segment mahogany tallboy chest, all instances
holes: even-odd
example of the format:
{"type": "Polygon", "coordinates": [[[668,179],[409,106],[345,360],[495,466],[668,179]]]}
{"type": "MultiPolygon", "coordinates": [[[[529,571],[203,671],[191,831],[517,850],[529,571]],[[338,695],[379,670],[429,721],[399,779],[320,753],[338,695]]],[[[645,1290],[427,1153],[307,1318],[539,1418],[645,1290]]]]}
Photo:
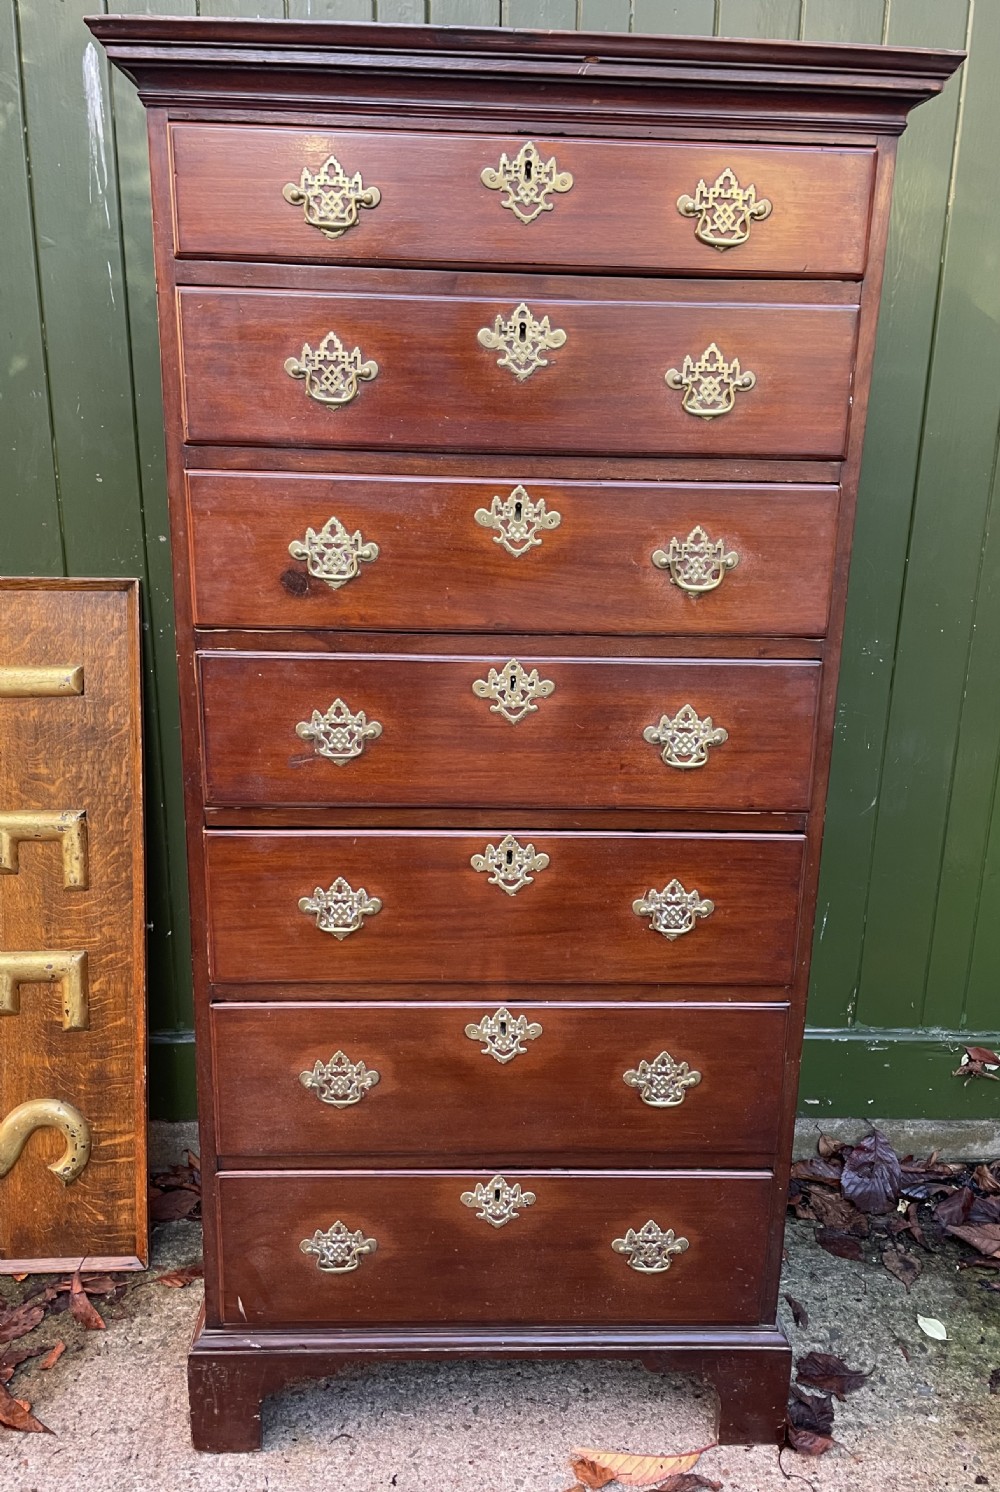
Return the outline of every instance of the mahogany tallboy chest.
{"type": "Polygon", "coordinates": [[[193,892],[207,1299],[189,1361],[195,1444],[211,1451],[259,1446],[261,1397],[357,1360],[460,1356],[626,1356],[703,1375],[719,1390],[722,1440],[777,1439],[783,1423],[791,1354],[775,1322],[785,1200],[852,521],[878,308],[895,142],[911,108],[940,90],[960,56],[879,48],[559,33],[128,17],[88,23],[139,89],[149,120],[193,892]]]}

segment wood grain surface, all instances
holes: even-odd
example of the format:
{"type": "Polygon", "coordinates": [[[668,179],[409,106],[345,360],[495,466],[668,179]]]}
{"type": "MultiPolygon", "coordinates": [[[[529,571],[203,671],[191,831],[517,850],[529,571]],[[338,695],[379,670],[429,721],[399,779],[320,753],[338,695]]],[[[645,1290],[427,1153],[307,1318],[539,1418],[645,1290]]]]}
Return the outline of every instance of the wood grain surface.
{"type": "Polygon", "coordinates": [[[195,621],[202,626],[524,632],[701,635],[821,636],[827,627],[838,504],[837,489],[825,486],[619,481],[596,482],[525,478],[509,460],[467,460],[468,476],[445,479],[426,461],[420,475],[394,474],[399,463],[383,456],[384,475],[301,475],[255,471],[191,472],[187,476],[195,621]],[[378,557],[337,590],[309,574],[307,562],[291,557],[288,546],[333,518],[378,547],[378,557]],[[683,591],[650,558],[676,537],[682,543],[698,525],[740,558],[716,589],[695,597],[683,591]],[[507,499],[518,484],[561,519],[531,550],[515,558],[495,541],[495,532],[475,521],[477,510],[489,511],[495,495],[507,499]]]}
{"type": "Polygon", "coordinates": [[[712,141],[671,143],[535,137],[534,143],[544,163],[554,156],[558,171],[573,175],[569,191],[548,194],[549,209],[526,225],[501,203],[506,193],[483,186],[481,172],[520,151],[524,137],[466,134],[436,138],[412,132],[248,127],[182,123],[171,126],[177,252],[187,256],[340,262],[456,264],[605,270],[609,265],[659,274],[858,276],[865,266],[874,154],[860,149],[755,148],[712,141]],[[281,196],[286,183],[298,184],[304,168],[315,174],[332,153],[349,176],[360,171],[365,187],[378,187],[382,200],[339,238],[330,239],[305,221],[303,210],[281,196]],[[693,195],[701,178],[710,186],[726,168],[773,205],[768,219],[751,224],[748,241],[721,251],[695,237],[696,221],[678,212],[678,198],[693,195]]]}
{"type": "Polygon", "coordinates": [[[92,1156],[79,1178],[65,1185],[47,1169],[65,1148],[62,1135],[54,1129],[37,1130],[0,1184],[0,1273],[74,1266],[84,1259],[105,1268],[135,1268],[146,1261],[145,952],[137,581],[0,581],[0,628],[4,665],[83,667],[83,685],[78,696],[0,699],[0,810],[82,811],[86,815],[87,887],[66,887],[60,845],[47,840],[20,842],[17,873],[0,874],[0,951],[84,950],[87,969],[87,1018],[83,1029],[64,1029],[59,987],[51,983],[24,984],[20,990],[19,1013],[0,1016],[0,1121],[21,1103],[53,1097],[76,1108],[89,1121],[92,1156]]]}

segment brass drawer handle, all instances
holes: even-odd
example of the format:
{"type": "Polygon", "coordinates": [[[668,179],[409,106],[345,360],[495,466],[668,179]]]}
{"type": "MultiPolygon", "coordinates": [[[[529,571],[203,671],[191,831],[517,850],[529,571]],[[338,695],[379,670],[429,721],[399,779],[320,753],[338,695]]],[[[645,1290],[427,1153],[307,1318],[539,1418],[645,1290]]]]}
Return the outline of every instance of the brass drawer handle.
{"type": "Polygon", "coordinates": [[[28,698],[78,696],[84,694],[84,670],[82,665],[42,666],[36,667],[15,665],[0,667],[0,698],[28,698]]]}
{"type": "Polygon", "coordinates": [[[640,1273],[656,1273],[669,1271],[673,1258],[689,1248],[689,1240],[683,1237],[676,1237],[672,1229],[662,1230],[651,1218],[639,1231],[629,1228],[623,1238],[613,1240],[611,1247],[615,1252],[627,1256],[628,1265],[640,1273]]]}
{"type": "Polygon", "coordinates": [[[543,542],[538,531],[549,531],[558,527],[563,519],[557,510],[548,511],[544,498],[534,501],[523,486],[518,484],[505,499],[494,495],[489,509],[479,507],[474,514],[475,522],[485,528],[495,530],[493,542],[503,547],[509,555],[518,558],[543,542]]]}
{"type": "Polygon", "coordinates": [[[490,667],[486,680],[478,679],[472,683],[472,691],[480,698],[493,700],[490,711],[501,715],[514,726],[529,714],[538,710],[535,700],[550,697],[555,690],[555,682],[540,678],[537,668],[527,672],[517,659],[510,659],[500,670],[490,667]]]}
{"type": "Polygon", "coordinates": [[[63,883],[64,889],[88,889],[88,853],[86,811],[74,809],[49,811],[24,811],[0,812],[0,874],[19,874],[19,844],[31,841],[59,841],[61,849],[63,883]]]}
{"type": "Polygon", "coordinates": [[[359,1103],[368,1091],[379,1083],[381,1074],[376,1070],[368,1070],[363,1060],[353,1063],[342,1050],[338,1050],[326,1064],[317,1059],[312,1069],[299,1073],[299,1080],[303,1087],[315,1092],[320,1101],[337,1108],[344,1108],[359,1103]]]}
{"type": "Polygon", "coordinates": [[[369,897],[364,887],[355,891],[344,877],[338,877],[327,890],[317,886],[312,897],[299,898],[298,906],[300,911],[314,916],[317,928],[332,935],[339,941],[362,928],[365,916],[374,915],[381,911],[383,903],[379,897],[369,897]]]}
{"type": "Polygon", "coordinates": [[[683,1102],[688,1089],[701,1083],[702,1075],[699,1071],[691,1069],[686,1061],[677,1063],[665,1049],[651,1062],[644,1059],[640,1061],[637,1068],[627,1070],[623,1075],[623,1081],[627,1086],[637,1089],[643,1102],[652,1107],[663,1108],[678,1106],[683,1102]]]}
{"type": "Polygon", "coordinates": [[[352,712],[344,700],[338,697],[324,714],[315,709],[309,721],[299,721],[295,728],[300,739],[312,742],[314,753],[339,765],[344,765],[360,756],[364,751],[366,741],[377,739],[382,733],[382,724],[375,720],[369,721],[364,711],[352,712]]]}
{"type": "Polygon", "coordinates": [[[336,590],[359,575],[361,562],[372,562],[380,555],[377,543],[364,541],[359,529],[351,534],[336,516],[332,516],[318,532],[308,527],[303,539],[292,541],[288,547],[289,554],[295,559],[306,562],[308,574],[336,590]]]}
{"type": "Polygon", "coordinates": [[[529,224],[543,212],[551,211],[556,204],[547,200],[549,192],[566,193],[573,187],[573,176],[568,172],[559,172],[554,156],[544,162],[533,142],[528,140],[512,160],[502,152],[497,168],[487,167],[481,173],[481,182],[491,190],[504,190],[507,194],[501,201],[501,206],[512,211],[520,223],[529,224]]]}
{"type": "Polygon", "coordinates": [[[694,197],[683,195],[677,199],[677,209],[683,217],[699,219],[695,228],[696,239],[721,251],[744,243],[749,239],[751,221],[764,221],[772,212],[772,202],[766,198],[757,198],[755,185],[741,187],[734,171],[727,165],[709,188],[704,179],[699,180],[694,197]]]}
{"type": "Polygon", "coordinates": [[[492,1015],[485,1015],[478,1023],[465,1025],[465,1034],[469,1039],[484,1043],[481,1050],[483,1055],[489,1055],[501,1065],[507,1064],[519,1055],[528,1054],[523,1042],[536,1039],[542,1034],[543,1026],[534,1022],[529,1023],[524,1015],[514,1017],[506,1007],[501,1007],[492,1015]]]}
{"type": "Polygon", "coordinates": [[[322,404],[335,407],[346,405],[356,398],[359,391],[359,381],[369,381],[376,377],[379,370],[377,362],[363,359],[360,348],[356,346],[349,353],[334,332],[330,330],[314,352],[308,343],[304,344],[299,358],[289,357],[283,365],[287,374],[294,378],[304,380],[308,396],[322,404]]]}
{"type": "Polygon", "coordinates": [[[20,985],[25,984],[58,983],[60,987],[62,1024],[64,1030],[85,1030],[90,1028],[88,957],[87,950],[42,950],[34,951],[0,952],[0,1016],[20,1014],[20,985]]]}
{"type": "Polygon", "coordinates": [[[750,371],[742,372],[738,357],[727,363],[717,344],[712,342],[697,361],[689,355],[684,356],[681,371],[671,367],[664,375],[668,388],[683,392],[682,407],[690,415],[705,419],[712,419],[726,414],[734,408],[736,392],[748,391],[756,385],[756,375],[750,371]]]}
{"type": "Polygon", "coordinates": [[[539,368],[548,366],[548,359],[542,356],[543,351],[559,349],[566,343],[567,335],[564,330],[551,328],[548,315],[538,320],[523,301],[515,308],[507,319],[497,314],[492,328],[482,327],[477,334],[479,343],[486,348],[503,354],[497,359],[498,366],[509,369],[520,383],[539,368]]]}
{"type": "Polygon", "coordinates": [[[666,551],[659,549],[652,552],[651,561],[656,568],[669,571],[670,580],[689,595],[704,594],[718,587],[728,571],[736,567],[740,557],[736,551],[728,550],[724,540],[712,541],[704,528],[697,524],[683,541],[672,536],[666,551]]]}
{"type": "Polygon", "coordinates": [[[375,208],[382,198],[378,187],[364,187],[360,171],[349,178],[336,156],[331,154],[315,174],[304,166],[298,184],[290,182],[283,187],[282,195],[289,204],[302,206],[305,222],[333,241],[358,223],[360,208],[375,208]]]}
{"type": "Polygon", "coordinates": [[[672,941],[694,929],[696,920],[708,917],[715,909],[714,901],[702,898],[697,890],[687,891],[675,877],[660,893],[652,888],[641,898],[633,901],[633,910],[638,917],[650,917],[651,929],[672,941]]]}
{"type": "Polygon", "coordinates": [[[685,704],[673,718],[663,714],[657,724],[648,726],[643,730],[643,737],[648,743],[662,746],[661,759],[666,765],[682,770],[702,768],[708,762],[708,748],[726,743],[729,732],[723,727],[715,727],[711,715],[701,718],[690,704],[685,704]]]}
{"type": "Polygon", "coordinates": [[[42,1128],[56,1128],[63,1134],[66,1143],[63,1155],[47,1167],[66,1185],[74,1181],[87,1166],[91,1153],[91,1131],[88,1121],[73,1105],[54,1098],[28,1100],[14,1108],[0,1122],[0,1177],[5,1176],[15,1165],[31,1135],[42,1128]]]}
{"type": "Polygon", "coordinates": [[[510,1186],[501,1175],[496,1175],[485,1185],[481,1182],[476,1185],[475,1189],[461,1193],[461,1202],[468,1207],[477,1209],[476,1216],[496,1228],[502,1227],[519,1216],[518,1208],[526,1208],[536,1203],[536,1194],[530,1191],[523,1191],[519,1183],[510,1186]]]}
{"type": "Polygon", "coordinates": [[[302,1239],[300,1249],[303,1254],[316,1256],[318,1269],[330,1273],[347,1273],[357,1269],[362,1257],[375,1253],[378,1245],[375,1238],[366,1238],[360,1228],[352,1233],[341,1220],[337,1220],[326,1232],[317,1229],[312,1238],[302,1239]]]}
{"type": "Polygon", "coordinates": [[[525,886],[533,883],[534,877],[530,872],[541,872],[550,864],[550,857],[544,853],[536,853],[533,843],[523,846],[512,835],[508,835],[497,845],[487,844],[484,853],[472,855],[470,863],[477,872],[489,871],[488,883],[496,885],[508,895],[513,896],[525,886]]]}

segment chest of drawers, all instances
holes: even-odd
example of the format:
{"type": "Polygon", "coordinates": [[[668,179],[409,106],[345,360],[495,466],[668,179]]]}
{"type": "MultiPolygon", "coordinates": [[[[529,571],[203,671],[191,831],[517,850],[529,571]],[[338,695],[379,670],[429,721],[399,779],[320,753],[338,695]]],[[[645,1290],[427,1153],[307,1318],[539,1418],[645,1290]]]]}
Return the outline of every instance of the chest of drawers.
{"type": "Polygon", "coordinates": [[[261,1399],[290,1380],[404,1355],[627,1356],[704,1375],[718,1388],[724,1441],[780,1436],[791,1356],[775,1323],[783,1215],[851,530],[896,142],[910,107],[940,90],[957,55],[769,43],[134,17],[89,22],[148,106],[185,744],[205,1196],[206,1304],[189,1359],[195,1444],[216,1451],[259,1445],[261,1399]]]}

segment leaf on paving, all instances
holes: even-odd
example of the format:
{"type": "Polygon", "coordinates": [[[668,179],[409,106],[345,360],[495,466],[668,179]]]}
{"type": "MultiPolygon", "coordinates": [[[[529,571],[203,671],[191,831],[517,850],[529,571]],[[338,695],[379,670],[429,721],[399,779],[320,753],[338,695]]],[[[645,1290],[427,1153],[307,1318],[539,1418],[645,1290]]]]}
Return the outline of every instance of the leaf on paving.
{"type": "Polygon", "coordinates": [[[121,1282],[115,1280],[107,1274],[82,1277],[82,1287],[88,1295],[97,1295],[101,1296],[111,1294],[120,1288],[121,1282]]]}
{"type": "Polygon", "coordinates": [[[973,1182],[978,1185],[985,1194],[1000,1194],[1000,1181],[986,1164],[980,1164],[973,1172],[973,1182]]]}
{"type": "Polygon", "coordinates": [[[857,1226],[867,1233],[867,1218],[839,1193],[816,1189],[810,1196],[810,1204],[817,1221],[825,1226],[845,1230],[857,1226]]]}
{"type": "Polygon", "coordinates": [[[1000,1393],[1000,1368],[994,1368],[990,1375],[989,1382],[989,1393],[995,1395],[1000,1393]]]}
{"type": "Polygon", "coordinates": [[[789,1446],[799,1454],[816,1457],[821,1455],[828,1451],[835,1443],[832,1437],[818,1433],[789,1424],[786,1428],[786,1434],[789,1446]]]}
{"type": "Polygon", "coordinates": [[[15,1398],[4,1385],[0,1384],[0,1424],[10,1429],[27,1432],[53,1433],[31,1413],[31,1405],[26,1401],[15,1398]]]}
{"type": "Polygon", "coordinates": [[[975,1199],[975,1195],[969,1186],[965,1186],[956,1190],[936,1204],[933,1210],[933,1214],[936,1220],[945,1227],[960,1225],[966,1221],[975,1199]]]}
{"type": "Polygon", "coordinates": [[[78,1271],[73,1277],[69,1297],[69,1310],[75,1320],[89,1330],[105,1330],[105,1324],[102,1318],[90,1301],[82,1286],[78,1271]]]}
{"type": "Polygon", "coordinates": [[[9,1383],[17,1368],[24,1362],[43,1353],[45,1349],[45,1345],[10,1347],[0,1356],[0,1383],[9,1383]]]}
{"type": "Polygon", "coordinates": [[[922,1270],[921,1261],[912,1254],[896,1249],[889,1248],[883,1253],[882,1261],[887,1271],[901,1282],[908,1293],[912,1285],[919,1276],[922,1270]]]}
{"type": "Polygon", "coordinates": [[[987,1223],[1000,1222],[1000,1196],[975,1197],[966,1219],[958,1220],[972,1223],[987,1223]]]}
{"type": "Polygon", "coordinates": [[[789,1423],[799,1429],[809,1430],[822,1434],[829,1434],[832,1430],[834,1419],[834,1409],[831,1397],[827,1394],[819,1394],[809,1393],[796,1385],[791,1384],[787,1415],[789,1423]]]}
{"type": "Polygon", "coordinates": [[[816,1181],[826,1185],[838,1186],[841,1180],[842,1164],[839,1159],[835,1160],[818,1157],[793,1162],[790,1174],[792,1179],[816,1181]]]}
{"type": "Polygon", "coordinates": [[[951,1075],[965,1078],[967,1082],[974,1078],[986,1078],[997,1080],[997,1069],[1000,1064],[1000,1057],[990,1049],[974,1046],[965,1048],[959,1067],[951,1075]]]}
{"type": "Polygon", "coordinates": [[[150,1193],[150,1214],[153,1222],[165,1222],[190,1217],[200,1205],[200,1193],[190,1188],[181,1186],[175,1189],[150,1193]]]}
{"type": "Polygon", "coordinates": [[[812,1351],[799,1359],[796,1368],[796,1378],[798,1382],[833,1395],[842,1400],[850,1393],[858,1390],[866,1383],[870,1374],[850,1369],[842,1359],[835,1355],[812,1351]]]}
{"type": "Polygon", "coordinates": [[[890,1211],[899,1197],[902,1178],[900,1162],[887,1138],[876,1128],[855,1146],[845,1159],[841,1181],[842,1194],[865,1213],[885,1213],[890,1211]]]}
{"type": "Polygon", "coordinates": [[[808,1313],[805,1307],[793,1297],[786,1293],[784,1298],[792,1313],[793,1319],[796,1326],[801,1328],[808,1327],[809,1321],[808,1313]]]}
{"type": "Polygon", "coordinates": [[[844,1142],[827,1135],[821,1134],[817,1142],[817,1151],[822,1158],[828,1159],[836,1155],[841,1155],[849,1146],[844,1142]]]}
{"type": "Polygon", "coordinates": [[[918,1326],[928,1336],[936,1340],[943,1341],[947,1340],[947,1331],[943,1323],[937,1319],[925,1317],[918,1314],[916,1318],[918,1326]]]}
{"type": "Polygon", "coordinates": [[[571,1453],[570,1465],[578,1479],[586,1488],[600,1488],[615,1480],[625,1486],[650,1487],[662,1483],[665,1478],[692,1470],[703,1452],[712,1447],[706,1446],[694,1451],[671,1456],[638,1455],[585,1448],[574,1448],[571,1453]]]}
{"type": "Polygon", "coordinates": [[[199,1262],[181,1268],[177,1270],[168,1272],[156,1278],[153,1282],[166,1286],[176,1288],[183,1288],[196,1279],[203,1277],[204,1270],[203,1265],[199,1262]]]}
{"type": "Polygon", "coordinates": [[[948,1233],[966,1242],[985,1256],[995,1258],[1000,1257],[1000,1223],[987,1223],[985,1224],[969,1224],[947,1227],[948,1233]]]}
{"type": "Polygon", "coordinates": [[[48,1370],[53,1367],[66,1350],[66,1346],[64,1342],[59,1339],[54,1345],[46,1354],[39,1366],[43,1370],[48,1370]]]}
{"type": "Polygon", "coordinates": [[[0,1316],[0,1344],[8,1343],[25,1335],[37,1326],[45,1314],[45,1306],[25,1302],[0,1316]]]}
{"type": "Polygon", "coordinates": [[[696,1472],[688,1472],[671,1476],[657,1488],[655,1492],[699,1492],[699,1489],[708,1489],[708,1492],[722,1492],[722,1483],[707,1478],[696,1472]]]}
{"type": "Polygon", "coordinates": [[[864,1258],[862,1246],[858,1239],[837,1229],[824,1227],[817,1230],[815,1236],[817,1243],[833,1256],[862,1262],[864,1258]]]}

